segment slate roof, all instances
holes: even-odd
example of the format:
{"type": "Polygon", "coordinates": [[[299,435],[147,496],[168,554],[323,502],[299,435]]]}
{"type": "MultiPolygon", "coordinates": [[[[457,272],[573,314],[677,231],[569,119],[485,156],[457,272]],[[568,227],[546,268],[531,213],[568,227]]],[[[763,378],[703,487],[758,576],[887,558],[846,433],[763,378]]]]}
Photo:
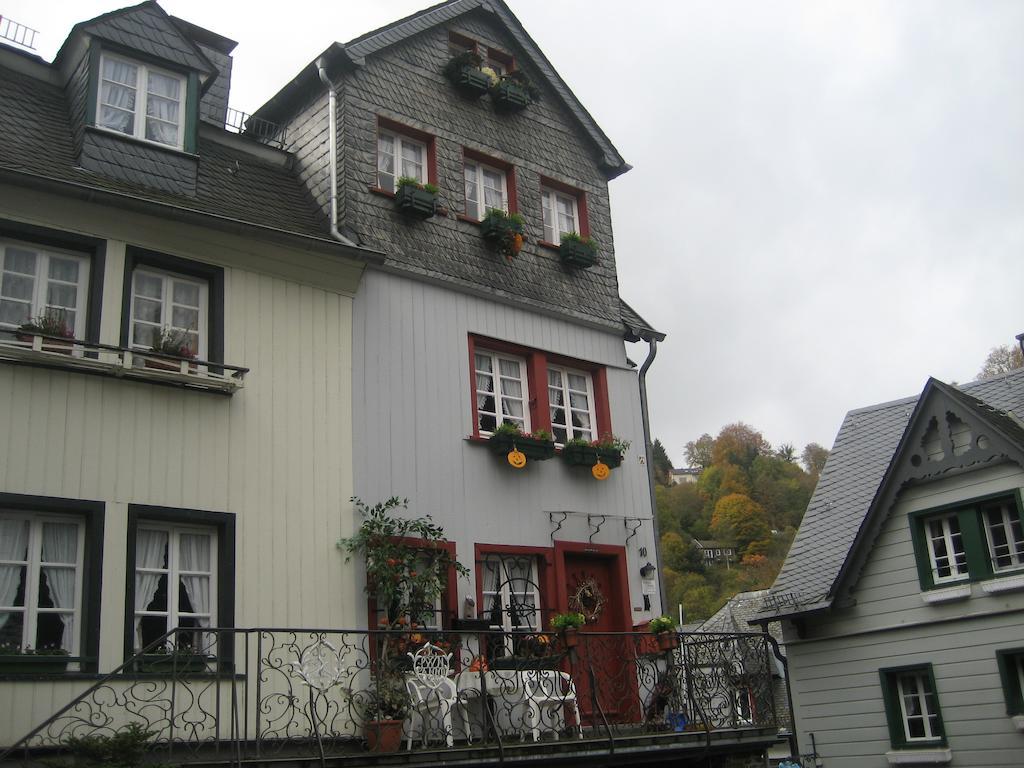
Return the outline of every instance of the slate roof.
{"type": "Polygon", "coordinates": [[[647,340],[663,341],[666,337],[664,333],[657,331],[623,300],[619,298],[619,309],[623,324],[627,331],[627,339],[633,341],[642,339],[647,340]]]}
{"type": "Polygon", "coordinates": [[[299,179],[286,168],[230,146],[200,137],[198,152],[200,156],[197,192],[195,197],[166,193],[115,180],[77,167],[69,118],[69,109],[62,89],[22,73],[0,67],[0,174],[7,171],[129,196],[136,199],[307,236],[329,239],[328,227],[299,179]]]}
{"type": "MultiPolygon", "coordinates": [[[[807,612],[827,607],[829,596],[842,569],[919,400],[918,396],[853,410],[845,417],[787,558],[771,590],[764,616],[807,612]]],[[[1024,369],[991,379],[960,385],[954,395],[982,412],[984,418],[1023,439],[1024,429],[1018,417],[1024,412],[1024,369]]]]}
{"type": "MultiPolygon", "coordinates": [[[[68,37],[69,42],[79,33],[86,33],[129,49],[143,52],[160,59],[210,75],[218,71],[191,40],[184,36],[179,28],[162,8],[152,0],[148,0],[138,5],[116,10],[75,25],[68,37]]],[[[58,62],[64,51],[67,41],[57,56],[58,62]]]]}

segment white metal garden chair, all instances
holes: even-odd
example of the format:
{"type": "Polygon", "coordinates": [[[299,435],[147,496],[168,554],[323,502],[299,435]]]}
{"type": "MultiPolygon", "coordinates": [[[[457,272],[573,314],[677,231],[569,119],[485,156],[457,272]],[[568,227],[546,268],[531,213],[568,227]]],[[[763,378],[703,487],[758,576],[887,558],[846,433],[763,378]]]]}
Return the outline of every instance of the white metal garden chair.
{"type": "Polygon", "coordinates": [[[450,677],[450,664],[452,654],[428,642],[414,653],[407,654],[412,660],[412,671],[406,675],[406,689],[409,696],[411,712],[414,716],[408,733],[407,748],[411,750],[417,717],[420,721],[422,744],[426,746],[430,732],[436,726],[441,726],[447,746],[453,746],[452,710],[457,700],[457,689],[455,681],[450,677]]]}
{"type": "Polygon", "coordinates": [[[575,686],[570,673],[551,670],[531,670],[523,672],[529,712],[529,724],[535,742],[539,740],[541,730],[551,730],[558,739],[560,728],[564,727],[565,708],[569,707],[573,713],[578,738],[583,738],[582,727],[575,686]]]}

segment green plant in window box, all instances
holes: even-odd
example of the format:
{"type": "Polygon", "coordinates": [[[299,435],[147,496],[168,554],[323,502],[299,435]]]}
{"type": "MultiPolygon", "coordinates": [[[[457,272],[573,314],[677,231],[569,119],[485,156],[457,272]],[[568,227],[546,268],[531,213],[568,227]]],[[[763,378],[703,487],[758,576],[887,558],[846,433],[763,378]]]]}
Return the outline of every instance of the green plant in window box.
{"type": "Polygon", "coordinates": [[[553,436],[547,430],[539,429],[531,433],[524,433],[518,425],[509,421],[505,421],[494,430],[488,441],[492,451],[499,455],[507,455],[514,452],[521,453],[525,458],[540,461],[552,458],[555,452],[553,436]]]}
{"type": "Polygon", "coordinates": [[[497,84],[499,78],[492,68],[483,66],[483,58],[474,51],[467,50],[451,58],[443,70],[445,75],[454,86],[466,97],[476,99],[488,92],[493,85],[497,84]]]}
{"type": "Polygon", "coordinates": [[[508,213],[500,209],[492,208],[487,210],[481,224],[481,234],[484,239],[509,260],[515,257],[520,251],[524,242],[525,222],[522,216],[517,213],[508,213]]]}
{"type": "Polygon", "coordinates": [[[395,198],[396,208],[401,212],[412,217],[424,219],[432,217],[436,211],[436,200],[439,189],[431,183],[421,184],[415,177],[401,176],[397,181],[397,190],[395,198]]]}
{"type": "Polygon", "coordinates": [[[560,247],[559,251],[563,262],[571,267],[584,268],[592,266],[597,262],[597,243],[591,238],[582,236],[575,232],[568,232],[561,235],[560,247]]]}
{"type": "Polygon", "coordinates": [[[137,670],[144,673],[149,672],[164,674],[179,673],[192,673],[207,672],[213,658],[190,647],[173,648],[163,647],[154,649],[144,654],[137,662],[137,670]]]}
{"type": "Polygon", "coordinates": [[[62,310],[50,308],[41,314],[21,324],[16,333],[17,340],[31,345],[35,336],[43,336],[42,351],[71,354],[74,331],[66,322],[66,313],[62,310]]]}
{"type": "MultiPolygon", "coordinates": [[[[191,335],[188,330],[176,329],[165,326],[157,332],[152,343],[151,352],[186,360],[194,360],[196,356],[191,347],[191,335]]],[[[144,361],[145,367],[153,369],[179,372],[181,368],[180,361],[162,358],[146,357],[144,361]]],[[[193,373],[197,367],[193,364],[189,364],[188,370],[193,373]]]]}
{"type": "Polygon", "coordinates": [[[516,70],[500,77],[497,83],[491,87],[491,97],[497,110],[501,112],[516,112],[540,100],[540,91],[521,70],[516,70]]]}
{"type": "Polygon", "coordinates": [[[69,655],[67,650],[54,647],[45,647],[36,649],[7,645],[0,647],[0,674],[58,674],[66,671],[69,655]]]}
{"type": "Polygon", "coordinates": [[[562,459],[571,466],[591,467],[599,461],[605,464],[610,468],[616,468],[620,466],[623,460],[623,453],[630,445],[629,441],[616,437],[609,432],[596,440],[590,441],[580,438],[575,438],[568,440],[562,450],[562,459]]]}

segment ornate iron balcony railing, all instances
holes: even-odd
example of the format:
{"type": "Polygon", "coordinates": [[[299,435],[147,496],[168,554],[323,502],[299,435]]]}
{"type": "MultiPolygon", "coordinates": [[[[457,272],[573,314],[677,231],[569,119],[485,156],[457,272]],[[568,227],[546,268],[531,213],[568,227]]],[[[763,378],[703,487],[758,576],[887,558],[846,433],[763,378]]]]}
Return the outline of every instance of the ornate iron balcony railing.
{"type": "MultiPolygon", "coordinates": [[[[702,749],[723,732],[735,743],[755,746],[774,740],[777,723],[770,643],[763,634],[682,634],[660,639],[645,633],[580,633],[574,638],[554,633],[536,633],[517,638],[517,656],[503,656],[507,636],[502,632],[352,631],[313,629],[194,629],[175,629],[90,686],[86,687],[65,706],[1,754],[65,751],[70,737],[112,735],[134,722],[149,732],[157,758],[182,763],[192,760],[326,759],[364,751],[364,738],[385,715],[401,715],[402,747],[426,753],[445,748],[445,761],[495,759],[534,750],[606,750],[647,744],[652,749],[702,749]],[[414,691],[413,656],[429,645],[431,671],[448,681],[425,693],[414,691]]],[[[77,680],[60,683],[63,691],[77,680]]]]}

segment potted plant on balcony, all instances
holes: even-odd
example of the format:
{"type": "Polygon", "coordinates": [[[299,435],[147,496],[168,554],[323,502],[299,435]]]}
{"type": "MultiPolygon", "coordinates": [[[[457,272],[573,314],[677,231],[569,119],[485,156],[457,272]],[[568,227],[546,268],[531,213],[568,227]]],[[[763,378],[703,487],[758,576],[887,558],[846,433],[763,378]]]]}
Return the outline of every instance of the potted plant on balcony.
{"type": "Polygon", "coordinates": [[[563,262],[571,267],[584,268],[592,266],[597,262],[597,248],[596,243],[591,237],[584,237],[575,232],[568,232],[561,235],[559,252],[563,262]]]}
{"type": "Polygon", "coordinates": [[[40,648],[36,649],[5,645],[0,647],[0,674],[56,674],[66,671],[69,653],[65,650],[60,648],[40,648]]]}
{"type": "Polygon", "coordinates": [[[575,648],[578,644],[579,640],[578,635],[578,631],[586,622],[586,618],[583,613],[576,612],[556,613],[551,620],[551,624],[552,628],[560,632],[566,649],[575,648]]]}
{"type": "Polygon", "coordinates": [[[403,176],[398,179],[395,200],[396,208],[404,214],[413,217],[424,219],[432,217],[436,211],[436,201],[438,190],[436,186],[430,183],[422,184],[414,177],[403,176]]]}
{"type": "Polygon", "coordinates": [[[21,324],[16,333],[17,340],[31,345],[35,336],[43,336],[42,351],[71,354],[74,331],[67,325],[64,311],[50,308],[41,314],[21,324]]]}
{"type": "Polygon", "coordinates": [[[383,751],[390,746],[396,727],[400,741],[402,723],[409,705],[403,677],[408,666],[407,648],[420,642],[413,617],[431,613],[447,587],[451,569],[459,576],[468,577],[469,572],[445,546],[444,530],[429,517],[409,518],[401,516],[398,512],[408,510],[408,500],[392,497],[371,507],[356,497],[351,497],[356,513],[363,520],[353,536],[341,539],[337,545],[346,552],[346,563],[356,555],[365,558],[366,591],[383,613],[379,625],[384,631],[374,636],[372,678],[369,689],[353,692],[353,700],[365,715],[366,737],[371,749],[383,751]]]}
{"type": "Polygon", "coordinates": [[[454,56],[449,60],[444,69],[444,74],[461,93],[468,98],[477,99],[498,83],[499,78],[492,68],[483,66],[483,58],[474,51],[468,50],[454,56]]]}
{"type": "MultiPolygon", "coordinates": [[[[196,356],[191,347],[189,331],[182,329],[176,329],[165,326],[156,333],[151,348],[152,352],[187,360],[194,360],[196,356]]],[[[162,358],[145,357],[144,362],[145,367],[152,369],[179,372],[181,368],[180,361],[162,358]]],[[[197,367],[193,364],[189,364],[188,370],[193,373],[197,367]]]]}
{"type": "Polygon", "coordinates": [[[498,78],[498,82],[491,86],[491,97],[497,110],[501,112],[518,112],[533,103],[539,101],[540,91],[521,70],[516,70],[498,78]]]}
{"type": "Polygon", "coordinates": [[[679,646],[679,638],[675,631],[676,623],[672,617],[664,615],[652,619],[649,623],[649,630],[657,639],[660,650],[665,651],[669,651],[679,646]]]}
{"type": "Polygon", "coordinates": [[[523,217],[516,213],[507,213],[501,209],[488,209],[481,223],[481,233],[484,239],[509,260],[518,254],[524,242],[525,223],[523,217]]]}
{"type": "Polygon", "coordinates": [[[510,464],[517,469],[523,467],[529,459],[541,461],[554,457],[554,443],[552,435],[545,430],[540,429],[528,434],[523,432],[517,424],[506,420],[494,430],[488,442],[491,449],[495,454],[508,456],[510,464]]]}

